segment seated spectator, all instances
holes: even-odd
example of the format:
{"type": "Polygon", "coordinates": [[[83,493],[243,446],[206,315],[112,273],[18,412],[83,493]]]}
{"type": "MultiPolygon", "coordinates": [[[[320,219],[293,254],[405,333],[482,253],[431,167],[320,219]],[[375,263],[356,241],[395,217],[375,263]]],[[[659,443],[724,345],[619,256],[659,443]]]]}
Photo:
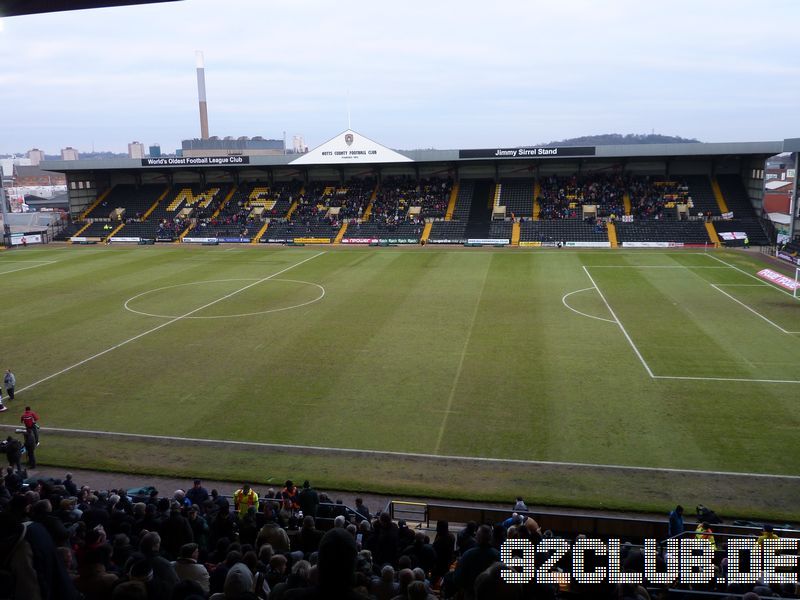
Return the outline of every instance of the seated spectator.
{"type": "Polygon", "coordinates": [[[208,593],[210,589],[209,574],[205,566],[198,563],[199,553],[199,546],[195,543],[189,543],[182,546],[179,552],[179,556],[174,565],[175,572],[179,580],[191,580],[197,582],[200,586],[204,593],[208,593]]]}

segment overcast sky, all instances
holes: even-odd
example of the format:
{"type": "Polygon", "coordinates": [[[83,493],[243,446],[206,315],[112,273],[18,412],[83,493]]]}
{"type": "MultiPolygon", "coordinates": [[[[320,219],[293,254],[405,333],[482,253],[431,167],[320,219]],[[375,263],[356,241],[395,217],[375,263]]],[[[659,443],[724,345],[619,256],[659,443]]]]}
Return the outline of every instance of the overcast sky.
{"type": "Polygon", "coordinates": [[[486,1],[264,0],[188,0],[172,3],[0,19],[0,153],[23,152],[35,146],[53,155],[68,144],[81,150],[127,151],[127,142],[160,143],[163,151],[173,151],[184,138],[200,137],[194,50],[204,51],[210,135],[281,137],[302,135],[310,148],[346,129],[349,102],[354,130],[392,148],[460,148],[528,145],[582,135],[605,133],[656,133],[694,137],[707,142],[774,140],[800,136],[800,1],[774,0],[767,4],[731,0],[650,2],[634,1],[486,1]]]}

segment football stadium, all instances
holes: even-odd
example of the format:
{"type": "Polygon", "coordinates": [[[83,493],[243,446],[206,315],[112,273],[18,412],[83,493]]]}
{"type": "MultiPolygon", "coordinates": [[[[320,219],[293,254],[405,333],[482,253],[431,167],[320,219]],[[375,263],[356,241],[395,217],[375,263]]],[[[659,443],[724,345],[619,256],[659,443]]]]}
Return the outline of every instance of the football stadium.
{"type": "Polygon", "coordinates": [[[799,597],[800,415],[800,236],[795,237],[798,185],[793,186],[790,233],[782,238],[764,212],[765,160],[789,152],[797,172],[800,137],[760,142],[526,146],[398,151],[349,127],[310,150],[259,155],[213,149],[183,156],[43,161],[41,169],[65,176],[69,208],[59,226],[40,227],[42,213],[4,216],[6,245],[0,253],[4,355],[17,384],[6,379],[0,420],[9,466],[0,493],[0,598],[688,598],[799,597]],[[588,535],[611,576],[614,542],[628,579],[578,579],[573,552],[551,553],[588,535]],[[538,583],[509,583],[510,542],[537,544],[538,583]],[[139,478],[140,489],[97,489],[50,475],[75,470],[139,478]],[[786,543],[770,568],[752,562],[776,537],[786,543]],[[157,477],[196,483],[173,493],[151,487],[157,477]],[[348,498],[365,495],[386,500],[373,514],[348,498]],[[751,569],[732,575],[739,566],[738,549],[745,549],[751,569]],[[211,496],[202,485],[207,480],[228,486],[211,496]],[[541,578],[556,565],[566,580],[541,578]],[[24,406],[33,407],[35,418],[18,419],[24,406]]]}

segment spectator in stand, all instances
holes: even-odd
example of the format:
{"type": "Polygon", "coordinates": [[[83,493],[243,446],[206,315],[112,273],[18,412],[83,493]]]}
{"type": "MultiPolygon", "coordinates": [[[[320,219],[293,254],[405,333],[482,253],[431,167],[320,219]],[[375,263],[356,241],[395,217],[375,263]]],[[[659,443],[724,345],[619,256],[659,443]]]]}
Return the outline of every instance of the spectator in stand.
{"type": "Polygon", "coordinates": [[[300,590],[308,588],[311,584],[311,564],[306,560],[300,560],[292,565],[292,571],[286,579],[286,581],[282,582],[275,586],[269,596],[269,600],[283,600],[289,590],[300,590]]]}
{"type": "Polygon", "coordinates": [[[302,515],[316,517],[319,504],[319,493],[311,487],[309,482],[307,479],[303,484],[303,488],[297,495],[297,502],[301,511],[304,513],[302,515]]]}
{"type": "Polygon", "coordinates": [[[199,553],[199,546],[194,543],[189,543],[182,546],[179,552],[179,557],[173,565],[177,576],[181,580],[191,580],[197,582],[200,586],[204,593],[208,594],[210,589],[209,578],[209,573],[204,565],[198,563],[199,553]]]}
{"type": "Polygon", "coordinates": [[[321,542],[318,557],[318,584],[309,588],[292,590],[285,595],[286,600],[326,600],[335,598],[339,600],[364,600],[366,597],[354,591],[354,578],[356,565],[357,551],[355,541],[344,529],[333,529],[326,533],[321,542]]]}
{"type": "Polygon", "coordinates": [[[427,578],[436,564],[436,554],[426,535],[418,531],[415,535],[414,543],[402,550],[402,554],[411,558],[412,567],[418,567],[422,569],[427,578]]]}
{"type": "Polygon", "coordinates": [[[162,542],[163,552],[168,559],[175,560],[179,555],[180,549],[186,545],[194,541],[192,529],[187,518],[182,515],[180,505],[174,501],[171,505],[171,509],[168,517],[161,527],[162,542]]]}
{"type": "Polygon", "coordinates": [[[397,554],[399,541],[399,530],[397,524],[394,523],[388,513],[381,513],[373,525],[373,534],[370,540],[370,549],[377,564],[394,564],[397,558],[397,554]]]}
{"type": "Polygon", "coordinates": [[[82,562],[78,566],[78,575],[74,582],[76,587],[84,596],[86,600],[104,600],[110,596],[112,589],[119,579],[116,574],[107,572],[106,565],[110,563],[112,548],[106,543],[85,552],[82,562]]]}
{"type": "Polygon", "coordinates": [[[355,511],[362,516],[367,520],[371,519],[370,511],[364,504],[362,498],[358,497],[355,500],[355,511]]]}
{"type": "Polygon", "coordinates": [[[476,531],[476,546],[465,552],[459,561],[454,574],[455,584],[463,592],[465,600],[471,600],[475,598],[475,581],[479,574],[496,562],[500,562],[500,553],[491,546],[492,530],[489,525],[481,525],[476,531]]]}
{"type": "Polygon", "coordinates": [[[66,473],[65,478],[63,484],[65,489],[69,496],[77,496],[78,492],[78,489],[73,480],[73,473],[66,473]]]}
{"type": "Polygon", "coordinates": [[[247,513],[248,508],[252,506],[258,507],[258,496],[256,492],[250,488],[249,484],[243,484],[242,488],[235,491],[233,498],[235,511],[237,512],[240,519],[244,517],[247,513]]]}
{"type": "Polygon", "coordinates": [[[39,442],[39,426],[38,424],[39,418],[38,414],[31,410],[31,406],[26,406],[25,410],[20,419],[21,423],[24,425],[26,430],[32,432],[37,446],[39,442]]]}
{"type": "Polygon", "coordinates": [[[202,505],[205,501],[209,499],[209,493],[203,486],[202,488],[201,480],[195,479],[193,483],[193,487],[186,492],[186,496],[192,505],[202,505]]]}
{"type": "Polygon", "coordinates": [[[22,445],[20,442],[11,436],[8,436],[4,444],[4,448],[3,449],[6,455],[9,466],[14,468],[18,472],[22,471],[21,463],[22,445]]]}
{"type": "Polygon", "coordinates": [[[27,456],[27,467],[34,470],[36,467],[35,450],[38,444],[35,438],[33,429],[27,429],[24,434],[24,445],[27,456]]]}
{"type": "Polygon", "coordinates": [[[314,517],[308,515],[304,517],[302,526],[299,535],[295,538],[296,546],[293,543],[293,547],[303,553],[306,558],[310,557],[312,553],[317,551],[324,533],[316,528],[314,517]]]}
{"type": "Polygon", "coordinates": [[[291,480],[287,480],[284,487],[281,492],[284,502],[284,508],[291,513],[299,509],[300,507],[298,501],[298,489],[291,480]]]}
{"type": "Polygon", "coordinates": [[[14,399],[16,380],[15,376],[10,369],[7,369],[5,373],[3,382],[8,396],[8,401],[13,401],[14,399]]]}
{"type": "Polygon", "coordinates": [[[668,537],[674,537],[684,533],[684,527],[683,514],[684,510],[681,505],[677,505],[675,509],[669,513],[669,518],[668,537]]]}

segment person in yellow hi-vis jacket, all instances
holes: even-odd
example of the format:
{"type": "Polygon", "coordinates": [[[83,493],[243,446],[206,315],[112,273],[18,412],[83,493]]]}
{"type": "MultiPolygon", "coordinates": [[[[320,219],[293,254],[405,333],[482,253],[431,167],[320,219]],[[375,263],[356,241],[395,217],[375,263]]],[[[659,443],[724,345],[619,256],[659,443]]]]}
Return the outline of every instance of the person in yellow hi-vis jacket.
{"type": "Polygon", "coordinates": [[[779,539],[778,535],[774,533],[773,526],[766,523],[763,527],[762,532],[757,539],[757,543],[759,546],[763,546],[764,541],[770,539],[779,539]]]}
{"type": "Polygon", "coordinates": [[[696,539],[705,539],[710,543],[713,550],[718,550],[713,533],[713,531],[710,526],[708,522],[698,523],[696,530],[696,539]]]}
{"type": "Polygon", "coordinates": [[[237,512],[240,520],[247,514],[249,508],[252,506],[258,509],[258,503],[259,499],[257,493],[247,484],[243,484],[242,488],[236,491],[233,496],[234,507],[237,512]]]}

